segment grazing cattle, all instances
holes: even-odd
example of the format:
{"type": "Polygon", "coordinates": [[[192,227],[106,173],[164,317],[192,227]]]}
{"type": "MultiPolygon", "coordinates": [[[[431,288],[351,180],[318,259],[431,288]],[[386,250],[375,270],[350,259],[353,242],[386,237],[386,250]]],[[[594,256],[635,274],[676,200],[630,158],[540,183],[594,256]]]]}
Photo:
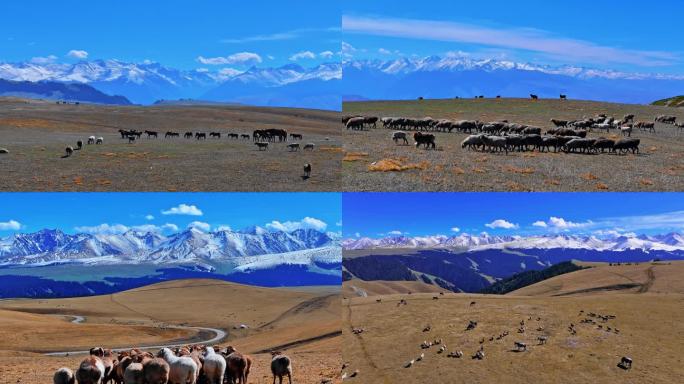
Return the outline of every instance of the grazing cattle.
{"type": "Polygon", "coordinates": [[[87,141],[87,144],[90,145],[95,144],[96,139],[95,136],[90,136],[87,141]]]}
{"type": "Polygon", "coordinates": [[[292,152],[293,151],[298,151],[300,147],[299,143],[291,143],[287,145],[288,150],[292,152]]]}
{"type": "Polygon", "coordinates": [[[303,136],[304,135],[300,134],[291,133],[290,136],[291,139],[294,140],[303,140],[303,136]]]}
{"type": "Polygon", "coordinates": [[[655,133],[655,123],[653,122],[645,122],[639,121],[641,122],[637,122],[634,126],[639,129],[643,131],[649,130],[647,131],[651,132],[655,133]]]}
{"type": "Polygon", "coordinates": [[[167,138],[171,137],[171,138],[175,137],[179,137],[180,135],[179,133],[171,131],[167,131],[165,134],[165,138],[167,138]]]}
{"type": "Polygon", "coordinates": [[[480,349],[472,356],[472,360],[473,359],[481,360],[484,359],[485,355],[483,348],[483,346],[480,346],[480,349]]]}
{"type": "Polygon", "coordinates": [[[195,132],[195,138],[198,140],[202,140],[200,139],[206,140],[207,138],[207,137],[206,133],[201,132],[197,132],[196,134],[195,132]]]}
{"type": "Polygon", "coordinates": [[[345,126],[348,131],[350,129],[355,130],[363,130],[365,120],[364,117],[353,117],[347,121],[345,126]]]}
{"type": "Polygon", "coordinates": [[[255,142],[254,144],[257,146],[259,151],[263,150],[267,150],[268,148],[268,142],[255,142]]]}
{"type": "Polygon", "coordinates": [[[416,132],[413,136],[415,141],[415,146],[418,147],[421,145],[424,145],[426,149],[432,148],[435,149],[435,136],[432,134],[424,134],[420,132],[416,132]]]}
{"type": "Polygon", "coordinates": [[[148,135],[147,136],[148,139],[152,137],[157,138],[158,136],[158,132],[154,131],[146,130],[143,132],[148,135]]]}
{"type": "MultiPolygon", "coordinates": [[[[211,137],[219,139],[221,138],[221,133],[219,132],[211,132],[210,134],[210,138],[211,137]]],[[[236,135],[237,137],[237,134],[236,135]]]]}
{"type": "Polygon", "coordinates": [[[538,100],[538,95],[532,94],[530,94],[530,98],[533,100],[538,100]]]}
{"type": "Polygon", "coordinates": [[[621,139],[616,142],[613,148],[614,151],[620,151],[620,153],[624,154],[630,151],[633,153],[638,154],[640,149],[638,147],[640,143],[640,139],[628,138],[626,139],[621,139]]]}
{"type": "Polygon", "coordinates": [[[676,120],[676,116],[666,115],[660,115],[655,118],[655,122],[660,122],[664,124],[675,124],[676,120]]]}
{"type": "Polygon", "coordinates": [[[189,139],[193,137],[193,132],[192,132],[189,131],[184,134],[184,138],[189,139]]]}
{"type": "Polygon", "coordinates": [[[406,132],[400,131],[394,131],[392,135],[392,140],[397,144],[399,140],[403,140],[404,144],[407,145],[409,144],[406,132]]]}
{"type": "Polygon", "coordinates": [[[470,320],[466,328],[466,331],[472,330],[476,328],[478,323],[475,321],[470,320]]]}
{"type": "Polygon", "coordinates": [[[304,145],[303,150],[309,150],[313,151],[315,148],[315,144],[313,143],[308,143],[304,145]]]}

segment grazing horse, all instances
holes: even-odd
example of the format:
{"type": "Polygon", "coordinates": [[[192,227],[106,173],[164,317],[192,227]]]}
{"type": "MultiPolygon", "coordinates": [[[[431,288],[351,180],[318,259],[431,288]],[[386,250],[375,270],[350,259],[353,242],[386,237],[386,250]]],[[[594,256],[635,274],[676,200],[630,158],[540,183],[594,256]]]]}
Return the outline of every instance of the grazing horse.
{"type": "Polygon", "coordinates": [[[236,141],[239,137],[240,136],[236,133],[229,133],[228,136],[231,139],[236,139],[236,141]]]}
{"type": "Polygon", "coordinates": [[[211,132],[210,135],[210,137],[214,137],[220,139],[221,137],[221,133],[219,132],[211,132]]]}
{"type": "Polygon", "coordinates": [[[563,94],[559,94],[561,95],[559,96],[561,100],[565,100],[567,99],[567,95],[563,94]]]}
{"type": "Polygon", "coordinates": [[[291,143],[287,145],[289,151],[298,151],[300,147],[300,144],[298,143],[291,143]]]}
{"type": "Polygon", "coordinates": [[[207,138],[206,133],[202,132],[198,132],[196,133],[195,134],[195,138],[198,140],[202,139],[206,140],[207,138]]]}
{"type": "Polygon", "coordinates": [[[132,134],[131,134],[127,136],[128,140],[128,142],[129,144],[134,142],[136,140],[136,136],[132,134]]]}
{"type": "Polygon", "coordinates": [[[189,139],[193,137],[193,132],[189,131],[184,134],[184,138],[189,139]]]}
{"type": "Polygon", "coordinates": [[[83,142],[82,140],[78,140],[76,144],[77,146],[76,150],[81,150],[83,146],[83,142]]]}
{"type": "Polygon", "coordinates": [[[152,137],[157,138],[158,136],[158,132],[154,131],[145,130],[144,133],[148,135],[147,136],[148,139],[152,137]]]}
{"type": "Polygon", "coordinates": [[[268,148],[268,142],[255,142],[254,144],[257,146],[259,151],[263,150],[267,150],[268,148]]]}
{"type": "Polygon", "coordinates": [[[303,140],[303,136],[304,135],[300,134],[291,133],[290,136],[291,139],[294,140],[303,140]]]}
{"type": "Polygon", "coordinates": [[[241,134],[240,137],[242,139],[250,140],[248,139],[250,139],[250,135],[248,134],[241,134]]]}
{"type": "Polygon", "coordinates": [[[313,143],[308,143],[304,145],[303,149],[306,150],[308,149],[309,150],[313,151],[315,148],[315,144],[313,143]]]}
{"type": "Polygon", "coordinates": [[[538,95],[532,94],[530,94],[530,98],[533,100],[538,100],[538,95]]]}
{"type": "Polygon", "coordinates": [[[95,136],[90,136],[87,141],[87,143],[88,145],[95,144],[95,140],[96,140],[95,136]]]}
{"type": "Polygon", "coordinates": [[[179,137],[179,133],[170,131],[167,131],[165,134],[165,138],[172,137],[179,137]]]}

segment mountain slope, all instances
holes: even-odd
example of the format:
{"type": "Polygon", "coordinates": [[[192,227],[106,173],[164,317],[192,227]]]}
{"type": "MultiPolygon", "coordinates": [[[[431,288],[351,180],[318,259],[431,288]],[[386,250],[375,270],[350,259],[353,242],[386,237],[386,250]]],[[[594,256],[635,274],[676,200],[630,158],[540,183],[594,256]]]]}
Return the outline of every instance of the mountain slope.
{"type": "Polygon", "coordinates": [[[508,278],[503,279],[482,290],[481,293],[488,294],[505,294],[519,289],[551,278],[563,274],[576,271],[583,268],[569,261],[560,263],[539,271],[527,271],[515,274],[508,278]]]}
{"type": "Polygon", "coordinates": [[[681,96],[675,96],[664,99],[658,100],[652,103],[652,105],[656,105],[674,107],[684,107],[684,95],[679,95],[681,96]]]}
{"type": "Polygon", "coordinates": [[[52,81],[42,81],[38,82],[22,81],[13,81],[0,79],[0,96],[11,96],[33,98],[42,98],[46,99],[85,102],[103,104],[130,105],[131,103],[125,96],[110,96],[86,84],[72,83],[63,83],[52,81]]]}

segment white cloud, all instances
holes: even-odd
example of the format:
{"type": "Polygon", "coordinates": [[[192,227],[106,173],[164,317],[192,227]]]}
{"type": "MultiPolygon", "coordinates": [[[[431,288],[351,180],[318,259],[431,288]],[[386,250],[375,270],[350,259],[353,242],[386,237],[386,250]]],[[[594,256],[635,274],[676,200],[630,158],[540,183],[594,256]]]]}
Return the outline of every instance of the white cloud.
{"type": "Polygon", "coordinates": [[[311,33],[334,32],[341,32],[341,27],[328,27],[326,28],[303,28],[269,34],[256,35],[237,38],[222,39],[221,43],[239,44],[253,42],[286,40],[295,39],[311,33]]]}
{"type": "Polygon", "coordinates": [[[335,225],[339,227],[342,227],[343,225],[341,220],[337,222],[336,223],[335,225]]]}
{"type": "Polygon", "coordinates": [[[299,52],[294,54],[295,55],[290,56],[289,60],[293,61],[297,61],[303,59],[314,59],[316,58],[316,54],[310,51],[303,51],[299,52]]]}
{"type": "Polygon", "coordinates": [[[511,223],[503,219],[497,219],[490,223],[484,225],[487,227],[494,229],[498,228],[507,229],[515,229],[520,228],[518,224],[511,223]]]}
{"type": "Polygon", "coordinates": [[[237,69],[231,68],[222,68],[222,69],[218,71],[218,78],[222,80],[225,80],[230,79],[243,73],[245,72],[237,69]]]}
{"type": "Polygon", "coordinates": [[[607,46],[588,41],[556,36],[546,31],[528,28],[495,28],[463,23],[429,20],[371,17],[344,15],[342,19],[342,27],[345,33],[359,33],[369,35],[454,42],[533,52],[557,59],[586,63],[595,63],[603,65],[613,63],[653,66],[673,65],[681,61],[679,54],[670,51],[638,50],[607,46]]]}
{"type": "Polygon", "coordinates": [[[141,232],[153,232],[160,233],[166,231],[177,232],[179,229],[177,225],[171,223],[167,223],[160,226],[155,225],[151,224],[145,224],[131,227],[133,230],[141,232]]]}
{"type": "Polygon", "coordinates": [[[341,50],[339,54],[347,58],[351,58],[357,51],[355,47],[348,43],[344,41],[342,41],[341,46],[342,46],[341,50]]]}
{"type": "Polygon", "coordinates": [[[18,221],[12,220],[10,220],[6,222],[0,222],[0,230],[17,230],[21,229],[22,225],[18,221]]]}
{"type": "Polygon", "coordinates": [[[550,218],[547,224],[552,227],[560,229],[566,229],[583,227],[589,224],[591,222],[585,223],[578,223],[566,220],[564,218],[556,217],[550,217],[550,218]]]}
{"type": "Polygon", "coordinates": [[[542,221],[535,221],[532,225],[534,226],[546,228],[547,226],[546,222],[542,221]]]}
{"type": "Polygon", "coordinates": [[[359,232],[357,232],[353,235],[357,238],[361,238],[359,237],[361,236],[359,232]]]}
{"type": "Polygon", "coordinates": [[[202,216],[203,212],[198,208],[194,205],[181,204],[176,207],[173,207],[167,210],[160,212],[165,215],[183,215],[198,216],[202,216]]]}
{"type": "Polygon", "coordinates": [[[204,232],[209,232],[211,228],[210,224],[203,222],[198,221],[194,221],[189,224],[188,224],[187,228],[194,228],[200,230],[204,232]]]}
{"type": "Polygon", "coordinates": [[[275,220],[271,222],[266,224],[265,227],[273,230],[280,231],[291,232],[298,229],[314,229],[319,231],[323,231],[327,228],[327,224],[321,220],[314,218],[310,217],[306,217],[300,221],[291,221],[281,222],[275,220]]]}
{"type": "Polygon", "coordinates": [[[121,234],[126,232],[130,229],[126,226],[121,224],[110,224],[104,223],[99,225],[93,226],[81,226],[75,227],[76,231],[84,233],[97,234],[121,234]]]}
{"type": "Polygon", "coordinates": [[[460,228],[458,227],[452,227],[451,230],[453,232],[460,232],[460,228]]]}
{"type": "Polygon", "coordinates": [[[393,53],[392,52],[384,48],[379,48],[378,51],[378,53],[385,55],[389,55],[393,53]]]}
{"type": "Polygon", "coordinates": [[[319,56],[325,59],[329,59],[333,57],[334,53],[333,52],[328,50],[329,51],[324,51],[320,53],[319,52],[319,56]]]}
{"type": "Polygon", "coordinates": [[[197,61],[203,64],[208,65],[230,65],[234,64],[241,65],[248,65],[260,63],[263,61],[260,55],[256,53],[250,52],[240,52],[224,57],[206,58],[200,55],[197,59],[197,61]]]}
{"type": "Polygon", "coordinates": [[[42,57],[33,57],[30,61],[31,63],[40,64],[45,64],[54,63],[57,59],[58,58],[54,55],[48,55],[50,56],[42,57]]]}
{"type": "Polygon", "coordinates": [[[401,231],[397,230],[392,230],[394,231],[390,231],[389,230],[388,235],[396,236],[399,236],[403,234],[401,231]]]}
{"type": "Polygon", "coordinates": [[[153,215],[149,214],[145,216],[145,219],[148,220],[153,220],[155,217],[153,215]]]}
{"type": "Polygon", "coordinates": [[[221,225],[217,227],[217,231],[232,231],[232,228],[228,225],[221,225]]]}
{"type": "Polygon", "coordinates": [[[87,51],[83,50],[70,50],[67,54],[67,56],[78,59],[86,59],[88,56],[89,55],[87,51]]]}
{"type": "Polygon", "coordinates": [[[270,60],[274,60],[275,58],[275,57],[271,55],[267,55],[267,58],[270,60]]]}

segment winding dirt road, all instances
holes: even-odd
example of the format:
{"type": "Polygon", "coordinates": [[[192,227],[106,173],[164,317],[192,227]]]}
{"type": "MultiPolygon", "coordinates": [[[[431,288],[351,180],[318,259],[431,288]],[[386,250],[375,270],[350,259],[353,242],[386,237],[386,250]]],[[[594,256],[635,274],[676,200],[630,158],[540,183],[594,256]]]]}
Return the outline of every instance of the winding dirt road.
{"type": "MultiPolygon", "coordinates": [[[[194,338],[170,344],[150,345],[123,347],[112,349],[115,351],[129,350],[133,348],[150,349],[160,349],[166,347],[175,347],[185,345],[189,343],[198,344],[210,344],[217,343],[224,339],[227,335],[227,332],[221,329],[203,327],[181,326],[166,326],[169,328],[198,331],[213,334],[213,337],[203,340],[197,340],[194,338]]],[[[45,353],[48,356],[65,356],[77,354],[86,354],[90,352],[87,350],[82,350],[80,351],[64,351],[45,353]]],[[[71,322],[79,324],[84,322],[87,318],[85,316],[77,315],[67,315],[74,318],[71,322]]]]}

